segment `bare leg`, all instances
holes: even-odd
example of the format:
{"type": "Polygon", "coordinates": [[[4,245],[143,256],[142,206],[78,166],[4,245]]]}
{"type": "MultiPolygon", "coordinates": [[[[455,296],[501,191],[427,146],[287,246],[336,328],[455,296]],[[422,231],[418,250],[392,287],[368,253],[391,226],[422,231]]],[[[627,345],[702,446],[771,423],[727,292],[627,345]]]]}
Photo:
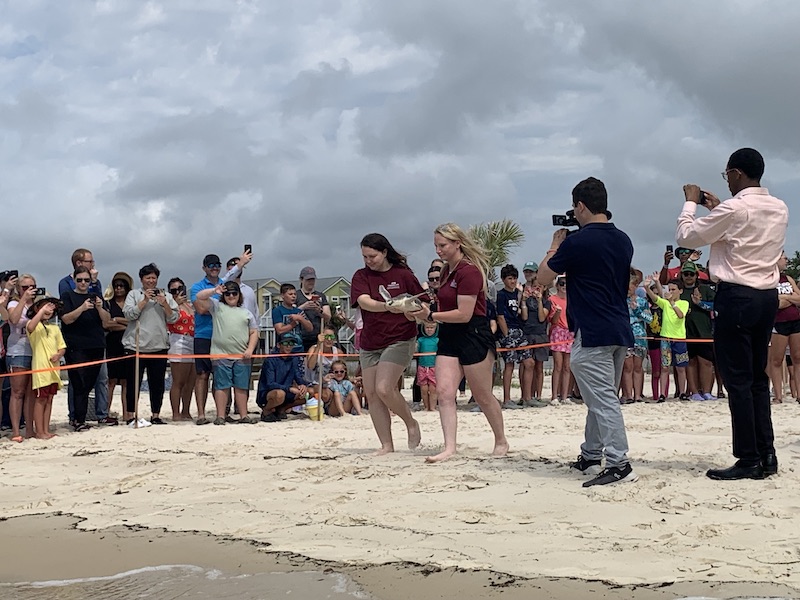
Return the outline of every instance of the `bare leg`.
{"type": "Polygon", "coordinates": [[[710,393],[713,386],[714,379],[713,372],[713,363],[705,358],[697,357],[698,363],[698,373],[699,389],[706,393],[710,393]]]}
{"type": "Polygon", "coordinates": [[[44,418],[44,422],[45,432],[49,439],[50,438],[57,436],[51,432],[50,429],[51,416],[53,401],[53,396],[50,396],[47,400],[45,407],[44,418]]]}
{"type": "Polygon", "coordinates": [[[678,388],[685,390],[686,388],[686,367],[675,367],[676,376],[678,384],[678,388]]]}
{"type": "Polygon", "coordinates": [[[563,362],[564,352],[554,351],[552,352],[553,360],[552,382],[551,391],[551,401],[555,400],[561,388],[561,376],[563,368],[563,362]]]}
{"type": "MultiPolygon", "coordinates": [[[[439,413],[444,439],[444,448],[442,452],[436,455],[427,457],[425,462],[432,463],[444,461],[456,454],[457,448],[457,425],[456,392],[459,383],[464,376],[464,372],[456,357],[442,356],[436,356],[436,376],[438,391],[439,413]]],[[[473,397],[478,400],[478,391],[473,386],[473,382],[469,381],[470,387],[473,397]]],[[[497,411],[502,412],[496,400],[494,401],[497,411]]],[[[490,368],[490,384],[491,382],[491,366],[490,368]]]]}
{"type": "Polygon", "coordinates": [[[772,384],[774,394],[773,403],[781,403],[783,398],[783,380],[782,375],[783,365],[785,361],[785,352],[789,341],[788,337],[773,333],[771,337],[771,341],[768,354],[768,371],[772,384]]]}
{"type": "Polygon", "coordinates": [[[691,358],[690,359],[688,367],[686,368],[687,388],[687,394],[692,395],[698,393],[700,389],[698,367],[697,357],[691,358]]]}
{"type": "Polygon", "coordinates": [[[520,365],[520,379],[522,398],[524,400],[531,400],[533,397],[533,385],[535,374],[535,364],[534,359],[530,358],[524,360],[520,365]]]}
{"type": "MultiPolygon", "coordinates": [[[[197,408],[197,419],[205,418],[205,411],[208,393],[209,372],[197,374],[195,382],[195,397],[197,408]]],[[[224,406],[222,415],[224,417],[224,406]]]]}
{"type": "Polygon", "coordinates": [[[431,408],[430,410],[437,410],[438,399],[438,395],[437,386],[430,383],[428,387],[429,400],[431,408]]]}
{"type": "Polygon", "coordinates": [[[502,411],[492,391],[492,380],[491,375],[493,358],[490,351],[482,363],[462,367],[476,399],[494,434],[494,446],[491,456],[496,457],[502,457],[507,454],[509,446],[504,433],[504,427],[502,411]]]}
{"type": "MultiPolygon", "coordinates": [[[[23,406],[25,402],[26,394],[26,390],[31,381],[31,375],[13,375],[11,378],[11,392],[9,406],[9,414],[12,430],[11,439],[15,441],[22,441],[19,425],[23,412],[23,406]]],[[[28,370],[21,367],[12,367],[11,372],[28,370]]],[[[32,424],[27,426],[32,428],[32,424]]]]}
{"type": "Polygon", "coordinates": [[[408,445],[411,450],[419,445],[421,437],[419,425],[412,415],[409,406],[397,388],[397,383],[405,368],[403,365],[382,361],[377,366],[364,369],[363,378],[366,395],[370,403],[370,414],[381,444],[381,449],[376,453],[379,455],[394,451],[391,429],[391,411],[398,415],[405,423],[408,431],[408,445]]]}
{"type": "Polygon", "coordinates": [[[571,376],[570,363],[570,353],[564,353],[563,356],[561,380],[561,395],[562,399],[566,399],[569,395],[570,391],[570,380],[571,376]]]}
{"type": "MultiPolygon", "coordinates": [[[[248,390],[239,388],[233,388],[233,393],[236,410],[240,417],[241,418],[248,418],[248,390]]],[[[226,398],[226,405],[227,403],[227,396],[226,398]]]]}
{"type": "Polygon", "coordinates": [[[797,389],[798,375],[800,375],[800,334],[794,334],[789,337],[789,343],[790,353],[792,360],[792,366],[788,368],[790,392],[794,398],[800,400],[797,389]]]}
{"type": "Polygon", "coordinates": [[[331,405],[329,409],[330,415],[334,417],[344,416],[346,414],[350,414],[346,412],[342,398],[341,393],[337,391],[333,393],[331,401],[331,405]]]}
{"type": "Polygon", "coordinates": [[[535,361],[534,375],[533,390],[533,394],[535,398],[540,399],[542,395],[543,390],[544,376],[544,372],[543,367],[544,363],[541,361],[535,361]]]}
{"type": "Polygon", "coordinates": [[[641,401],[643,394],[644,381],[643,360],[640,356],[635,356],[633,366],[633,376],[634,398],[641,401]]]}
{"type": "Polygon", "coordinates": [[[360,404],[360,400],[357,393],[353,389],[347,396],[344,401],[344,406],[345,410],[349,413],[354,409],[358,416],[364,415],[363,414],[360,404]]]}
{"type": "Polygon", "coordinates": [[[35,438],[40,439],[49,439],[49,437],[46,433],[47,428],[46,428],[44,423],[47,399],[44,397],[40,398],[36,397],[34,401],[34,421],[36,432],[35,438]]]}
{"type": "MultiPolygon", "coordinates": [[[[510,390],[514,372],[515,363],[511,361],[506,361],[505,364],[503,374],[503,400],[504,404],[511,402],[510,395],[510,390]]],[[[473,393],[474,396],[474,390],[473,393]]]]}
{"type": "Polygon", "coordinates": [[[230,388],[222,390],[214,390],[213,393],[216,409],[216,413],[217,417],[225,417],[225,412],[228,401],[230,397],[230,388]]]}
{"type": "Polygon", "coordinates": [[[627,356],[623,366],[622,383],[621,381],[622,389],[622,394],[623,398],[634,398],[634,389],[633,378],[634,366],[633,364],[634,356],[627,356]]]}

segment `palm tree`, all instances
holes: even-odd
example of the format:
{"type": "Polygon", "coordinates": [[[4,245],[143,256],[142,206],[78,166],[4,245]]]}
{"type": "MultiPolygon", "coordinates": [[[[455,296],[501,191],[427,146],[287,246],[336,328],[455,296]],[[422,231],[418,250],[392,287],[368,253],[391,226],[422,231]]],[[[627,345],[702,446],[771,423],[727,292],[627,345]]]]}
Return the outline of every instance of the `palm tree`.
{"type": "Polygon", "coordinates": [[[521,227],[510,219],[499,220],[470,226],[468,234],[485,249],[489,257],[491,270],[487,275],[491,281],[496,281],[497,276],[494,268],[505,264],[509,261],[511,249],[520,246],[524,240],[524,233],[521,227]]]}

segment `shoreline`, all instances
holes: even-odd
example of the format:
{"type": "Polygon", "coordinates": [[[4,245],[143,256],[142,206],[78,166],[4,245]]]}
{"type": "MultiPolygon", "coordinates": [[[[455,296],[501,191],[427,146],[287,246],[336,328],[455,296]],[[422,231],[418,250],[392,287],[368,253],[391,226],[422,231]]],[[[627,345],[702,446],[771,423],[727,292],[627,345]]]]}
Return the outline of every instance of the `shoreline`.
{"type": "Polygon", "coordinates": [[[0,583],[14,583],[106,577],[141,568],[168,565],[189,565],[216,569],[228,575],[312,572],[345,574],[374,600],[432,600],[445,597],[456,597],[469,600],[501,598],[505,600],[595,598],[642,600],[661,600],[692,597],[725,598],[766,597],[797,598],[798,589],[782,584],[755,582],[723,582],[693,581],[622,585],[604,581],[546,577],[527,578],[485,569],[446,568],[407,562],[380,564],[354,564],[316,559],[292,552],[271,550],[269,545],[243,538],[220,536],[198,531],[174,531],[130,525],[88,531],[80,526],[87,521],[77,516],[61,513],[0,518],[0,539],[15,550],[0,565],[0,583]]]}
{"type": "MultiPolygon", "coordinates": [[[[75,515],[81,530],[116,531],[112,528],[204,532],[306,557],[302,564],[342,565],[356,573],[367,563],[369,573],[382,572],[387,582],[398,572],[424,573],[425,581],[451,578],[457,586],[468,573],[495,573],[494,589],[507,581],[578,581],[611,589],[675,588],[687,582],[720,582],[778,583],[798,591],[796,497],[800,497],[800,411],[795,403],[772,406],[780,473],[763,481],[714,482],[705,477],[706,468],[730,464],[730,417],[725,401],[640,403],[623,407],[633,462],[639,482],[582,489],[583,477],[569,468],[581,439],[587,409],[580,404],[503,411],[511,450],[507,458],[489,459],[493,438],[483,415],[459,410],[459,455],[439,465],[425,465],[424,458],[442,449],[438,412],[414,412],[424,436],[419,449],[405,451],[405,427],[394,419],[396,453],[374,457],[377,441],[369,417],[326,418],[321,423],[299,418],[276,424],[201,426],[183,422],[136,430],[122,426],[91,429],[83,434],[65,432],[66,400],[63,391],[55,400],[53,419],[62,435],[49,441],[30,440],[20,444],[0,439],[0,515],[10,518],[43,513],[75,515]]],[[[458,594],[469,598],[470,586],[458,594]]]]}

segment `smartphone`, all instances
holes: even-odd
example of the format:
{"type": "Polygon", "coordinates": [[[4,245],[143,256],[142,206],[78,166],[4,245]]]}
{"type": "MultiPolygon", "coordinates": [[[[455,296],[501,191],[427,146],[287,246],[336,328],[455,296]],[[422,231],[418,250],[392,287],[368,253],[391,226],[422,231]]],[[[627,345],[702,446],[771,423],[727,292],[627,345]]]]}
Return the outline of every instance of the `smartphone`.
{"type": "Polygon", "coordinates": [[[667,245],[666,247],[666,251],[669,252],[673,252],[673,245],[667,245]]]}
{"type": "Polygon", "coordinates": [[[313,294],[310,299],[314,302],[318,302],[321,300],[321,296],[317,294],[313,294]]]}
{"type": "Polygon", "coordinates": [[[244,252],[247,252],[252,253],[252,245],[250,244],[245,244],[244,247],[244,252]]]}
{"type": "Polygon", "coordinates": [[[35,293],[36,296],[39,296],[46,295],[46,289],[42,287],[38,287],[40,288],[36,288],[35,293]]]}

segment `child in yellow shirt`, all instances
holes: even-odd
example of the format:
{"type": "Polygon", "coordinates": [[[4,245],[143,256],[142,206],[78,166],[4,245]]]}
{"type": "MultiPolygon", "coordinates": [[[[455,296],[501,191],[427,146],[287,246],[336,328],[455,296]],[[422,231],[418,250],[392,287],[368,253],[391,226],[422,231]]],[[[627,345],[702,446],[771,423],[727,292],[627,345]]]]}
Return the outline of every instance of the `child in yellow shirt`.
{"type": "Polygon", "coordinates": [[[66,346],[60,328],[53,324],[45,324],[54,316],[58,301],[54,298],[44,298],[34,303],[28,311],[29,320],[26,327],[32,350],[32,387],[34,391],[35,399],[33,414],[35,435],[36,439],[49,439],[57,435],[50,432],[50,420],[53,397],[62,386],[60,374],[57,368],[65,352],[66,346]]]}
{"type": "Polygon", "coordinates": [[[667,286],[667,291],[662,289],[657,277],[651,277],[646,284],[645,289],[649,298],[662,309],[661,346],[662,372],[666,367],[668,373],[669,367],[674,366],[677,380],[677,388],[680,393],[680,398],[684,400],[688,399],[686,392],[686,372],[689,362],[689,357],[686,341],[686,331],[685,320],[689,310],[689,301],[679,299],[684,286],[681,280],[670,281],[667,286]],[[649,288],[653,283],[656,288],[656,292],[649,288]]]}

